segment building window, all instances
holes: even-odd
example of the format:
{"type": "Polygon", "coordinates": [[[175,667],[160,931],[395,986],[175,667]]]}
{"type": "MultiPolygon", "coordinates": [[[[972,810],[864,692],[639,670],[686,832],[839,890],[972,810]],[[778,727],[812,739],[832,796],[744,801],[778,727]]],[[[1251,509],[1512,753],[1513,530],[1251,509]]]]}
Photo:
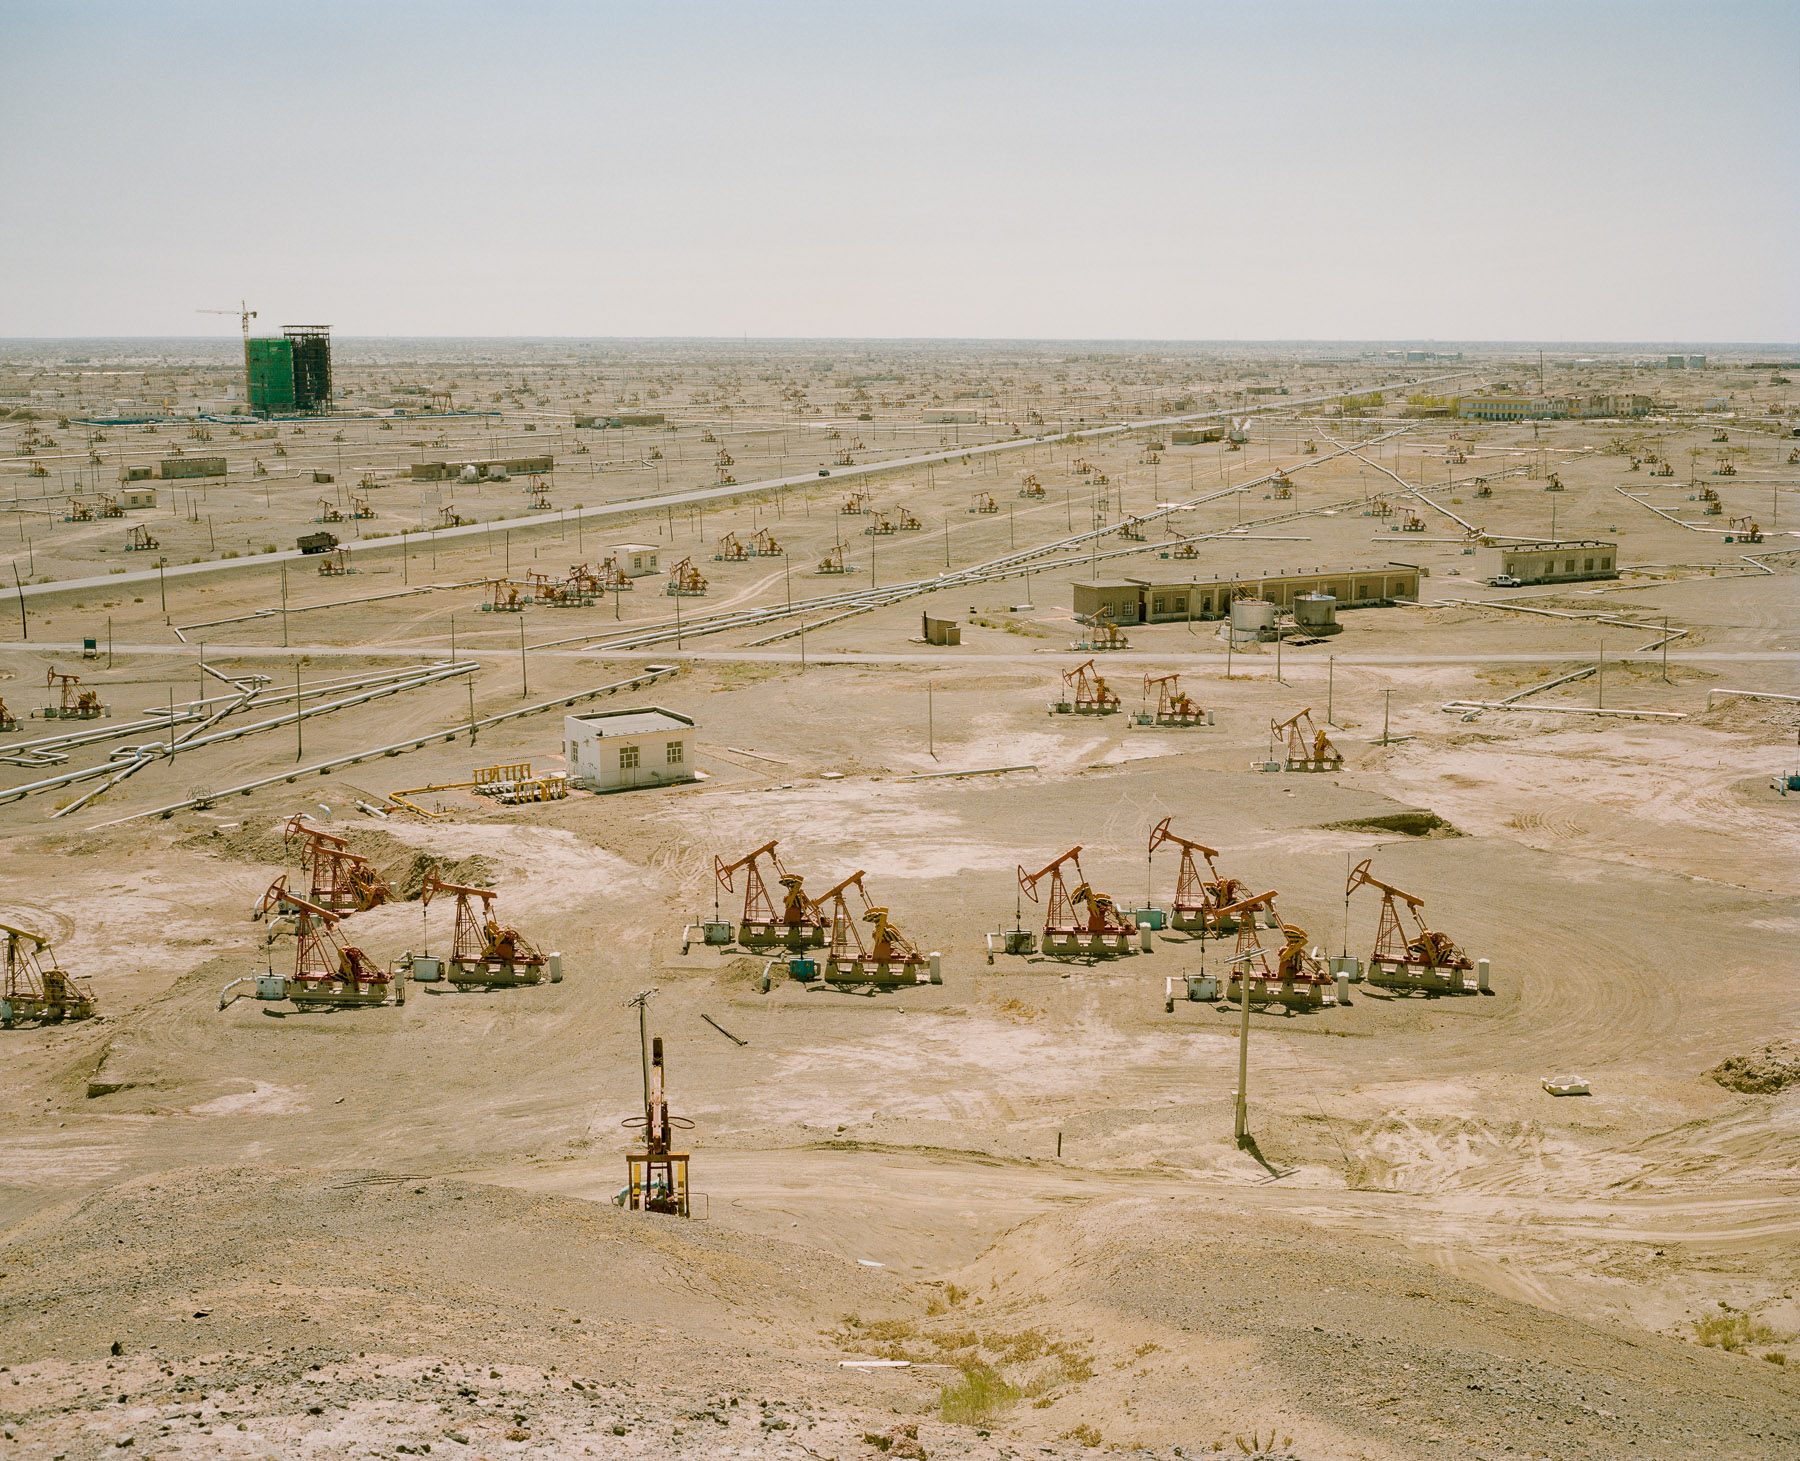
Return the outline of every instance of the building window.
{"type": "Polygon", "coordinates": [[[1565,560],[1565,573],[1572,573],[1576,571],[1576,559],[1571,557],[1565,560]]]}
{"type": "Polygon", "coordinates": [[[1157,595],[1152,598],[1151,610],[1153,614],[1162,614],[1165,610],[1165,603],[1163,595],[1157,595]]]}
{"type": "Polygon", "coordinates": [[[1174,612],[1179,613],[1185,613],[1187,609],[1187,599],[1186,595],[1180,595],[1175,597],[1174,602],[1174,612]]]}
{"type": "Polygon", "coordinates": [[[1584,571],[1593,571],[1595,559],[1589,557],[1584,560],[1584,571]]]}
{"type": "Polygon", "coordinates": [[[641,571],[643,564],[642,555],[634,555],[632,561],[633,569],[641,571]]]}
{"type": "Polygon", "coordinates": [[[684,761],[684,744],[678,740],[666,743],[666,765],[681,765],[684,761]]]}
{"type": "Polygon", "coordinates": [[[572,741],[568,743],[568,760],[572,765],[576,762],[578,755],[577,743],[572,741]]]}
{"type": "Polygon", "coordinates": [[[639,748],[635,745],[619,746],[618,756],[619,762],[619,769],[622,771],[638,769],[640,762],[639,748]]]}
{"type": "Polygon", "coordinates": [[[1609,571],[1612,566],[1612,560],[1610,556],[1606,556],[1601,559],[1601,567],[1602,571],[1609,571]]]}

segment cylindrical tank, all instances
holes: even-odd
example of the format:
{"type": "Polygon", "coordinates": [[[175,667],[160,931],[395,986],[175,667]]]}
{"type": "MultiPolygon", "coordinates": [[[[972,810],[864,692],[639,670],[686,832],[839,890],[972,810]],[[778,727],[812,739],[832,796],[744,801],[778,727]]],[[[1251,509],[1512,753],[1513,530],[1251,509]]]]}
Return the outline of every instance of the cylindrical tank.
{"type": "Polygon", "coordinates": [[[1276,606],[1265,599],[1234,599],[1231,608],[1231,623],[1234,634],[1240,636],[1254,634],[1264,630],[1273,630],[1276,620],[1276,606]]]}
{"type": "Polygon", "coordinates": [[[1335,625],[1336,600],[1334,596],[1318,594],[1303,594],[1295,597],[1293,608],[1295,623],[1301,627],[1315,629],[1335,625]]]}

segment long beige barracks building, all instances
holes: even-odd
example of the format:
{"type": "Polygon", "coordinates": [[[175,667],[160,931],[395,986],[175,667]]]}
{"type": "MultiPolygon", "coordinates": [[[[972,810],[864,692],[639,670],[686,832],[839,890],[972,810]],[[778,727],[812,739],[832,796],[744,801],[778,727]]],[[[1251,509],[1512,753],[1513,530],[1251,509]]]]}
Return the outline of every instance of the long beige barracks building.
{"type": "Polygon", "coordinates": [[[1104,606],[1113,622],[1122,625],[1225,617],[1232,597],[1260,597],[1281,607],[1290,607],[1298,595],[1319,594],[1332,596],[1340,609],[1418,600],[1420,569],[1409,565],[1393,563],[1355,567],[1323,568],[1266,575],[1222,574],[1165,581],[1130,579],[1073,582],[1075,615],[1087,618],[1104,606]]]}

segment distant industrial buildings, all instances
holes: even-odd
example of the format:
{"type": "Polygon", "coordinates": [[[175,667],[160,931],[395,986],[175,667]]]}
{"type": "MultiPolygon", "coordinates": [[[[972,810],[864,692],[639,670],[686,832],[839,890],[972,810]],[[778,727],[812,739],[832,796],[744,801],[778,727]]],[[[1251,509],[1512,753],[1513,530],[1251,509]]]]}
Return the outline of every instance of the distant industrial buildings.
{"type": "Polygon", "coordinates": [[[1418,599],[1420,570],[1410,565],[1392,564],[1320,569],[1269,574],[1224,574],[1157,581],[1136,578],[1073,582],[1073,612],[1084,620],[1104,609],[1113,623],[1122,625],[1220,618],[1228,614],[1233,597],[1257,598],[1290,609],[1298,598],[1320,596],[1332,598],[1339,608],[1368,607],[1418,599]]]}
{"type": "Polygon", "coordinates": [[[1529,395],[1510,393],[1494,393],[1485,395],[1455,398],[1455,413],[1460,419],[1493,422],[1504,422],[1539,419],[1598,419],[1643,416],[1655,408],[1650,396],[1624,393],[1586,393],[1529,395]]]}
{"type": "Polygon", "coordinates": [[[1502,543],[1489,550],[1484,566],[1489,576],[1506,575],[1524,584],[1537,584],[1618,578],[1616,543],[1602,540],[1545,540],[1502,543]]]}
{"type": "Polygon", "coordinates": [[[554,458],[550,454],[510,459],[473,459],[461,461],[433,461],[410,464],[410,475],[414,480],[437,481],[459,478],[472,469],[476,480],[499,479],[516,475],[548,474],[554,470],[554,458]]]}
{"type": "Polygon", "coordinates": [[[247,392],[251,413],[264,416],[329,409],[332,393],[331,345],[328,326],[287,326],[280,338],[248,338],[245,343],[247,392]]]}

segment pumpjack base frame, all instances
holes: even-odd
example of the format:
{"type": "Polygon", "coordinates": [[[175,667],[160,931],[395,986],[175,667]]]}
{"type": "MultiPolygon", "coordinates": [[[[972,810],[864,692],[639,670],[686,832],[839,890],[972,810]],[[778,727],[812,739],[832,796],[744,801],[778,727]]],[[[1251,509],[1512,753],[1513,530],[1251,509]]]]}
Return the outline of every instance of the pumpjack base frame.
{"type": "Polygon", "coordinates": [[[1285,771],[1294,772],[1308,772],[1317,773],[1343,770],[1342,758],[1319,760],[1314,759],[1302,760],[1288,759],[1283,763],[1285,771]]]}
{"type": "Polygon", "coordinates": [[[896,987],[932,983],[929,962],[923,959],[886,961],[869,958],[828,958],[824,963],[822,976],[826,983],[896,987]]]}
{"type": "Polygon", "coordinates": [[[1114,957],[1128,955],[1134,952],[1133,931],[1125,929],[1098,933],[1081,930],[1045,930],[1042,941],[1042,950],[1047,955],[1055,957],[1114,957]]]}
{"type": "Polygon", "coordinates": [[[1475,970],[1453,966],[1430,966],[1418,963],[1371,959],[1366,977],[1368,983],[1377,987],[1437,995],[1475,994],[1479,992],[1475,970]]]}
{"type": "MultiPolygon", "coordinates": [[[[1252,1004],[1278,1004],[1289,1008],[1312,1009],[1335,1005],[1337,1001],[1333,984],[1329,981],[1265,979],[1253,975],[1250,981],[1250,1000],[1252,1004]]],[[[1242,978],[1234,976],[1228,980],[1225,996],[1227,1001],[1235,1003],[1241,996],[1242,978]]]]}
{"type": "Polygon", "coordinates": [[[515,964],[458,963],[446,962],[444,976],[450,984],[489,987],[505,987],[533,985],[543,982],[547,977],[543,963],[520,962],[515,964]]]}
{"type": "Polygon", "coordinates": [[[739,926],[737,942],[747,949],[778,948],[803,948],[824,947],[828,942],[828,929],[823,925],[790,925],[783,923],[744,923],[739,926]]]}
{"type": "Polygon", "coordinates": [[[12,996],[0,1001],[0,1028],[22,1022],[53,1023],[91,1018],[97,1013],[95,1004],[89,1000],[58,1002],[12,996]]]}
{"type": "Polygon", "coordinates": [[[640,1151],[627,1153],[628,1176],[623,1205],[629,1210],[655,1213],[686,1218],[690,1216],[689,1155],[685,1153],[651,1153],[640,1151]]]}
{"type": "Polygon", "coordinates": [[[400,980],[361,985],[335,980],[316,983],[288,979],[286,996],[295,1006],[303,1008],[349,1008],[378,1007],[391,1003],[397,1007],[405,1004],[405,983],[400,980]]]}
{"type": "Polygon", "coordinates": [[[1218,919],[1197,908],[1176,906],[1172,911],[1170,926],[1173,930],[1214,938],[1234,935],[1238,928],[1238,920],[1234,917],[1218,919]]]}

